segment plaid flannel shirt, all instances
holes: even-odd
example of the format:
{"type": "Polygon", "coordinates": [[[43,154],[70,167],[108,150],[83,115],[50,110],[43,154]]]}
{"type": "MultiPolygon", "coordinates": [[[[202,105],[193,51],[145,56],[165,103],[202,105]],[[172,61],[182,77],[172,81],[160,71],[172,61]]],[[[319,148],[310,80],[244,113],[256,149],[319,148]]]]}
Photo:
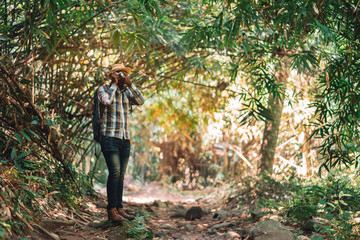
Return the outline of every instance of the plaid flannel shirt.
{"type": "Polygon", "coordinates": [[[130,105],[142,105],[144,102],[144,98],[140,92],[133,83],[129,87],[122,90],[120,90],[116,84],[100,86],[98,92],[99,101],[106,106],[104,110],[102,121],[101,132],[103,136],[114,137],[122,139],[130,139],[130,135],[128,125],[128,121],[129,109],[130,105]]]}

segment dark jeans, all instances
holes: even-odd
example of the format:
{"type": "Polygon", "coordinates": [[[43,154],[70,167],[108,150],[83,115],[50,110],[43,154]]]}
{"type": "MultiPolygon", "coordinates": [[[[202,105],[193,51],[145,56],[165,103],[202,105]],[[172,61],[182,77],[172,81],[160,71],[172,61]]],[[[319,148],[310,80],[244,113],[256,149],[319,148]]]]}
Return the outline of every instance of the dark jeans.
{"type": "Polygon", "coordinates": [[[122,201],[124,182],[124,178],[129,157],[130,153],[130,140],[102,136],[101,144],[101,148],[105,158],[109,173],[107,184],[107,192],[108,204],[107,209],[114,208],[112,207],[123,208],[122,201]]]}

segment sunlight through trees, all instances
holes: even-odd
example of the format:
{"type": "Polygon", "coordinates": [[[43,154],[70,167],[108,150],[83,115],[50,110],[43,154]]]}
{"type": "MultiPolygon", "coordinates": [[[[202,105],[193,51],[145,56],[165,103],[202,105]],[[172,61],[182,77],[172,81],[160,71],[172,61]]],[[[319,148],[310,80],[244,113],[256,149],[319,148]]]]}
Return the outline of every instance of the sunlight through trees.
{"type": "MultiPolygon", "coordinates": [[[[29,211],[34,216],[59,200],[63,205],[72,206],[78,196],[93,192],[94,181],[103,185],[105,164],[99,153],[99,147],[92,139],[91,125],[92,97],[96,88],[105,82],[104,75],[113,63],[123,63],[133,69],[131,79],[146,96],[144,107],[134,108],[132,130],[133,146],[130,165],[133,176],[143,183],[149,181],[164,181],[182,190],[200,189],[226,181],[240,182],[244,177],[277,177],[293,172],[304,178],[313,176],[318,172],[324,174],[336,168],[358,172],[360,157],[359,141],[360,137],[360,26],[359,1],[317,0],[299,0],[277,1],[265,0],[195,1],[131,0],[127,1],[23,0],[0,0],[0,167],[1,171],[0,196],[12,215],[17,211],[29,211]],[[47,207],[39,202],[48,198],[50,203],[47,207]]],[[[0,220],[8,234],[14,234],[20,227],[8,227],[9,220],[0,220]]],[[[20,219],[27,227],[29,221],[20,219]]]]}

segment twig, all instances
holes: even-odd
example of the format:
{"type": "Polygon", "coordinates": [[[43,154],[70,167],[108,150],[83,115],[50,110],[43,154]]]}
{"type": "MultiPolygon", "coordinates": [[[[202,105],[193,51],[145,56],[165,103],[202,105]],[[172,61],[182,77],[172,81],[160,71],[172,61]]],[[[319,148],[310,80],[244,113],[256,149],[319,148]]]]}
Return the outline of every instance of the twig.
{"type": "Polygon", "coordinates": [[[83,222],[87,223],[91,221],[91,220],[86,219],[86,218],[81,216],[81,215],[76,212],[74,212],[75,215],[80,218],[83,222]]]}
{"type": "Polygon", "coordinates": [[[51,223],[58,225],[67,225],[67,226],[76,224],[78,222],[74,219],[70,220],[62,220],[54,219],[56,220],[50,219],[48,220],[46,220],[46,222],[51,223]]]}
{"type": "MultiPolygon", "coordinates": [[[[260,12],[256,6],[253,6],[256,10],[262,17],[269,27],[275,32],[275,30],[273,28],[262,13],[260,12]]],[[[253,2],[252,0],[251,2],[253,2]]]]}
{"type": "Polygon", "coordinates": [[[34,231],[33,227],[17,212],[15,214],[19,219],[23,221],[28,228],[32,231],[34,231]]]}
{"type": "Polygon", "coordinates": [[[21,200],[18,200],[20,206],[24,209],[25,209],[26,212],[30,215],[31,215],[31,211],[23,204],[21,200]]]}
{"type": "Polygon", "coordinates": [[[51,239],[56,240],[60,240],[59,236],[54,233],[52,233],[48,231],[39,225],[37,224],[32,224],[36,227],[51,238],[51,239]]]}
{"type": "MultiPolygon", "coordinates": [[[[66,99],[67,100],[71,101],[80,106],[84,108],[88,107],[86,106],[82,103],[78,102],[74,100],[69,97],[66,96],[61,93],[58,93],[54,91],[52,91],[47,88],[37,87],[37,88],[49,93],[56,95],[58,97],[60,96],[66,99]]],[[[32,84],[28,84],[31,85],[29,86],[36,87],[36,86],[32,84]]]]}
{"type": "Polygon", "coordinates": [[[306,168],[302,167],[299,166],[295,164],[281,156],[278,155],[278,158],[284,162],[296,168],[298,172],[299,173],[304,174],[304,171],[306,174],[306,168]]]}
{"type": "Polygon", "coordinates": [[[251,168],[252,169],[254,168],[250,162],[250,161],[247,160],[239,150],[238,152],[239,148],[239,147],[234,145],[229,147],[232,148],[235,153],[251,168]]]}
{"type": "MultiPolygon", "coordinates": [[[[180,82],[192,84],[198,86],[214,89],[218,89],[218,87],[217,86],[213,86],[200,83],[198,83],[189,81],[174,79],[172,80],[176,81],[180,81],[180,82]]],[[[223,91],[225,91],[237,94],[242,94],[242,93],[237,91],[225,88],[223,91]]]]}
{"type": "Polygon", "coordinates": [[[3,78],[6,82],[7,84],[11,89],[12,85],[11,82],[13,83],[22,95],[27,101],[31,107],[32,109],[39,118],[41,121],[43,127],[44,123],[44,120],[42,115],[28,97],[28,96],[18,83],[5,68],[0,65],[0,69],[3,74],[1,74],[5,77],[3,78]]]}
{"type": "Polygon", "coordinates": [[[277,147],[277,148],[281,148],[286,145],[297,138],[294,137],[288,140],[284,143],[278,146],[277,147]]]}
{"type": "Polygon", "coordinates": [[[89,222],[87,221],[85,222],[81,220],[77,219],[76,220],[76,224],[82,225],[85,226],[89,224],[89,222]]]}
{"type": "Polygon", "coordinates": [[[193,143],[196,143],[196,141],[191,138],[186,132],[182,131],[183,135],[193,143]]]}

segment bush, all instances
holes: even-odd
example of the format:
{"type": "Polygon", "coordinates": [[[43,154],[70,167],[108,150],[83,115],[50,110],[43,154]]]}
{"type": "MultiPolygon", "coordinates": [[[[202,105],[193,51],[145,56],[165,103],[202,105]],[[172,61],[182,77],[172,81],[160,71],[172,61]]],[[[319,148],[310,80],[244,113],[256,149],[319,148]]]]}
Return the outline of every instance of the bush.
{"type": "Polygon", "coordinates": [[[304,223],[309,219],[317,217],[323,219],[327,226],[317,229],[321,232],[333,236],[337,239],[352,238],[360,237],[360,236],[356,227],[360,224],[354,222],[354,217],[360,209],[360,191],[357,186],[357,183],[353,181],[351,177],[338,171],[334,171],[325,178],[304,186],[294,193],[292,200],[285,208],[285,212],[290,221],[300,224],[304,223]]]}

